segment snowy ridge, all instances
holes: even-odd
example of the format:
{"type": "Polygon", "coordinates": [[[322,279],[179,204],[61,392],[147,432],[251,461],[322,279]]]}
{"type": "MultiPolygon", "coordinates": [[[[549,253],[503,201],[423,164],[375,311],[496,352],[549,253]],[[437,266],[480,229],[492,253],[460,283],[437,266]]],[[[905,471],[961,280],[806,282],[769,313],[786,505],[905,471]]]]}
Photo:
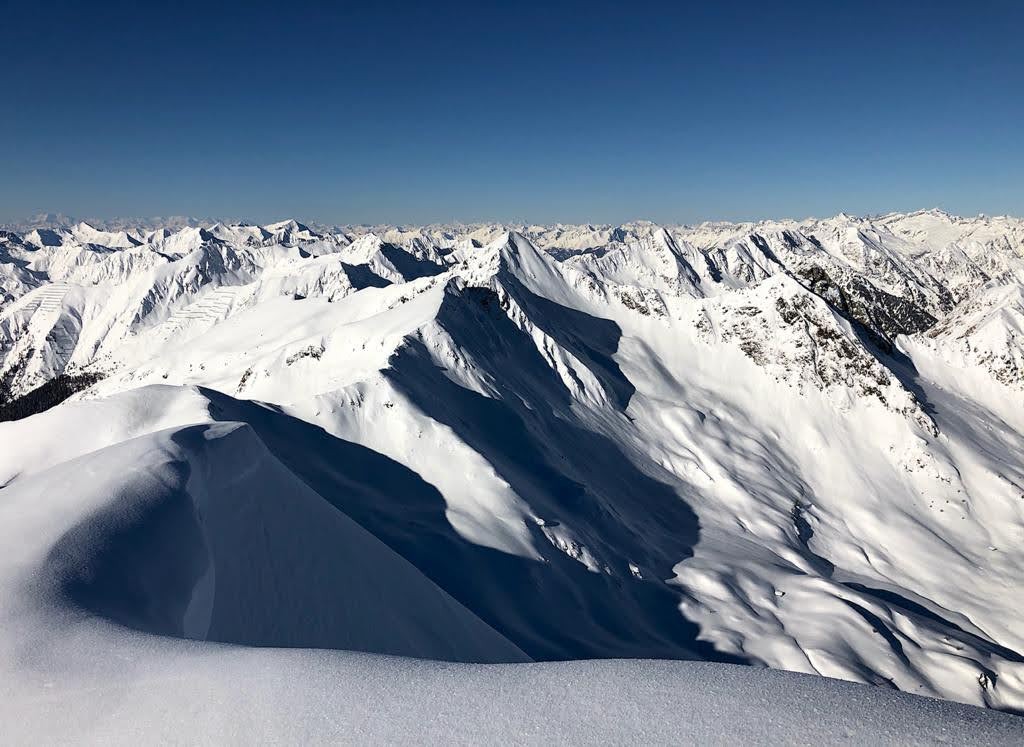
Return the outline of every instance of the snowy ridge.
{"type": "MultiPolygon", "coordinates": [[[[99,373],[103,380],[51,411],[1,426],[0,482],[11,531],[34,537],[0,572],[5,588],[21,590],[1,612],[27,629],[64,614],[112,646],[117,625],[170,638],[291,647],[323,647],[472,662],[656,657],[742,663],[833,677],[998,709],[1024,710],[1024,633],[1016,601],[1024,595],[1024,227],[1015,218],[958,218],[929,210],[911,215],[695,226],[540,226],[316,227],[289,220],[263,227],[213,222],[172,227],[61,225],[0,234],[0,391],[16,397],[61,374],[99,373]],[[144,548],[179,541],[191,549],[162,566],[144,548]],[[58,513],[64,528],[39,534],[33,527],[58,513]],[[323,584],[295,584],[291,569],[323,584]]],[[[153,644],[161,651],[193,651],[195,643],[179,640],[153,644]]],[[[55,642],[64,623],[46,623],[55,642]]]]}

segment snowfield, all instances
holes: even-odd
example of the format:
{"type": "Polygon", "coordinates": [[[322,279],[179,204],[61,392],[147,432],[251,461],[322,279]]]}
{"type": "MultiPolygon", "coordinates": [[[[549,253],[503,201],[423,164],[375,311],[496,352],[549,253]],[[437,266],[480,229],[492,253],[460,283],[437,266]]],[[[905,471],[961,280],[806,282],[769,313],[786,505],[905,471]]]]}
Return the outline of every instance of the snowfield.
{"type": "Polygon", "coordinates": [[[1021,743],[1023,735],[1024,662],[1024,221],[926,212],[878,217],[693,226],[542,226],[310,227],[291,221],[268,225],[38,225],[0,232],[0,405],[12,420],[0,424],[0,709],[13,741],[519,741],[1021,743]]]}

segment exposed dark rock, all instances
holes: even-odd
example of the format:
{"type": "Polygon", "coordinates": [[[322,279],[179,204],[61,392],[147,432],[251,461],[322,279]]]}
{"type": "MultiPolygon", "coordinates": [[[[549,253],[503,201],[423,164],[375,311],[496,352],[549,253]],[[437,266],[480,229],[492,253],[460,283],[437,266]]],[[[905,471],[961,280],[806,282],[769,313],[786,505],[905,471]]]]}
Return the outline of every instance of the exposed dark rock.
{"type": "Polygon", "coordinates": [[[927,330],[936,323],[936,318],[910,301],[881,290],[864,278],[852,274],[838,282],[819,266],[813,266],[800,272],[800,277],[810,290],[826,300],[847,319],[869,332],[874,341],[887,353],[893,350],[896,337],[902,334],[913,334],[927,330]]]}
{"type": "MultiPolygon", "coordinates": [[[[85,373],[76,375],[61,374],[29,392],[23,395],[0,404],[0,422],[18,420],[47,410],[59,404],[73,395],[91,386],[103,378],[99,373],[85,373]]],[[[5,392],[0,391],[0,397],[5,396],[5,392]]]]}

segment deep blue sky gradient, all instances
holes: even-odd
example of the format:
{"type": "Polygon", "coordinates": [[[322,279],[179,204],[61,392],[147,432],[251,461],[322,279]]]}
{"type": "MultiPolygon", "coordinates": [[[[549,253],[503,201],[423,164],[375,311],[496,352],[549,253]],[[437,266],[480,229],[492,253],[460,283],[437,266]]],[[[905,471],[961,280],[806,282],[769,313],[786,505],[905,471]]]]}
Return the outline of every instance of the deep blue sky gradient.
{"type": "Polygon", "coordinates": [[[44,210],[87,216],[194,214],[265,221],[289,216],[329,222],[418,222],[479,219],[618,222],[642,217],[665,222],[879,212],[937,206],[959,213],[1024,213],[1024,3],[1010,0],[861,2],[607,2],[546,3],[392,2],[328,3],[54,2],[50,0],[0,0],[0,222],[44,210]]]}

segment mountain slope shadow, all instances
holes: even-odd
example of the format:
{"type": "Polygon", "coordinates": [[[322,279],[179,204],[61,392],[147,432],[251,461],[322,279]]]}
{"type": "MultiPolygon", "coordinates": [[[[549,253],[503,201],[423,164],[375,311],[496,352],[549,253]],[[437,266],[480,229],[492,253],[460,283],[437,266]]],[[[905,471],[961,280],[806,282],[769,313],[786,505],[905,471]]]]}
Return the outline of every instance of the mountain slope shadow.
{"type": "Polygon", "coordinates": [[[202,390],[211,400],[213,417],[247,422],[281,462],[316,492],[402,556],[455,599],[532,658],[540,660],[629,657],[706,659],[745,663],[742,659],[714,651],[711,645],[696,640],[699,629],[679,613],[679,594],[659,582],[597,574],[557,551],[543,563],[478,545],[463,539],[448,522],[444,497],[414,472],[379,453],[331,435],[318,427],[265,406],[240,401],[211,390],[202,390]]]}
{"type": "MultiPolygon", "coordinates": [[[[539,351],[532,337],[509,320],[496,293],[486,288],[449,289],[436,320],[490,377],[497,396],[489,398],[454,383],[434,362],[423,342],[410,337],[392,358],[384,375],[428,416],[450,427],[466,444],[478,452],[531,508],[527,526],[541,561],[506,553],[465,540],[449,523],[444,496],[412,470],[368,448],[340,439],[275,407],[240,401],[204,388],[214,419],[247,423],[275,457],[310,488],[411,563],[447,593],[532,658],[540,660],[591,658],[679,658],[745,662],[698,639],[699,628],[681,615],[681,591],[664,583],[677,563],[691,556],[700,533],[698,517],[676,490],[639,470],[613,439],[584,426],[573,412],[572,372],[565,382],[539,351]]],[[[550,335],[589,368],[618,407],[626,407],[633,388],[612,359],[620,334],[616,324],[561,307],[515,286],[516,301],[524,306],[545,305],[545,317],[560,320],[550,335]]]]}
{"type": "Polygon", "coordinates": [[[387,243],[381,245],[379,253],[405,280],[410,280],[438,275],[445,271],[445,267],[426,259],[421,259],[400,247],[387,243]]]}
{"type": "MultiPolygon", "coordinates": [[[[559,304],[532,292],[514,276],[510,274],[502,278],[502,284],[531,320],[543,320],[545,332],[576,357],[585,363],[601,384],[610,400],[621,410],[625,410],[635,392],[635,388],[612,357],[617,352],[621,331],[617,324],[610,320],[599,318],[559,304]]],[[[490,291],[482,288],[467,288],[463,294],[475,296],[478,301],[486,297],[490,291]]],[[[460,321],[457,315],[449,314],[447,320],[442,322],[447,326],[457,325],[460,321]]]]}
{"type": "MultiPolygon", "coordinates": [[[[436,556],[413,546],[402,551],[417,554],[413,562],[450,593],[535,658],[636,657],[734,659],[697,640],[698,628],[681,616],[679,592],[664,584],[674,565],[690,556],[699,537],[698,517],[675,490],[640,471],[611,439],[579,424],[572,411],[572,396],[566,384],[544,359],[530,335],[519,329],[503,312],[500,297],[489,289],[473,287],[448,294],[437,316],[438,323],[489,377],[497,396],[487,397],[453,383],[433,361],[422,342],[410,340],[393,357],[384,375],[428,416],[446,425],[489,462],[542,521],[528,526],[545,563],[532,564],[488,551],[447,538],[436,556]],[[591,569],[555,545],[551,535],[569,539],[570,546],[589,555],[591,569]],[[464,563],[437,562],[453,552],[467,553],[464,563]],[[468,575],[464,568],[484,569],[468,575]],[[642,579],[630,567],[641,569],[642,579]]],[[[616,325],[532,296],[521,286],[513,288],[519,305],[545,305],[545,318],[561,320],[549,334],[570,349],[579,360],[593,365],[611,400],[624,409],[633,389],[611,358],[620,334],[616,325]]],[[[384,521],[372,531],[389,532],[384,521]]]]}

